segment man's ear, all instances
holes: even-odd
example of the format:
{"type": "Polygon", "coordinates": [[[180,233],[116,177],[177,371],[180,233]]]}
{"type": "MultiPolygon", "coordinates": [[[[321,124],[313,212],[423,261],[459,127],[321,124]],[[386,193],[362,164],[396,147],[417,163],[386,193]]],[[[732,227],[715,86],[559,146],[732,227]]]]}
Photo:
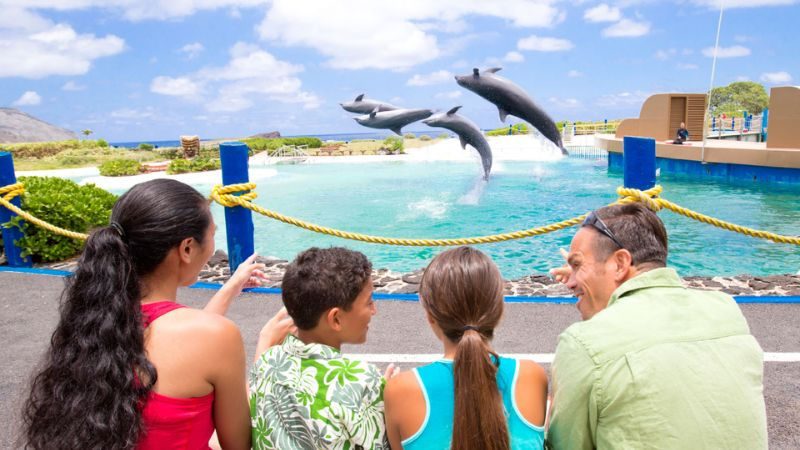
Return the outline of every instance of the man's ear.
{"type": "Polygon", "coordinates": [[[342,325],[340,316],[341,312],[341,308],[336,307],[329,309],[325,315],[325,319],[328,325],[333,331],[338,332],[342,330],[342,325]]]}
{"type": "Polygon", "coordinates": [[[631,269],[634,269],[632,262],[632,255],[627,249],[621,249],[616,251],[612,257],[615,265],[614,279],[618,282],[623,282],[630,278],[631,269]]]}
{"type": "Polygon", "coordinates": [[[189,237],[180,242],[178,246],[178,252],[181,262],[185,263],[189,263],[193,255],[194,251],[191,244],[194,240],[194,238],[189,237]]]}

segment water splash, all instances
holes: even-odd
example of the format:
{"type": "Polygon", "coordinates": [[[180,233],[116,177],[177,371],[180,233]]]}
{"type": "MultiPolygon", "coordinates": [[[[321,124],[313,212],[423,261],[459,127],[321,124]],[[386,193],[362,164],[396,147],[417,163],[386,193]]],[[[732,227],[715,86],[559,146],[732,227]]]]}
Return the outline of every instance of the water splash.
{"type": "Polygon", "coordinates": [[[457,203],[463,205],[477,205],[479,202],[486,187],[488,182],[481,177],[476,180],[473,186],[468,192],[458,199],[457,203]]]}
{"type": "Polygon", "coordinates": [[[445,217],[448,211],[449,207],[448,203],[444,201],[434,199],[429,197],[425,197],[418,201],[412,202],[408,204],[406,214],[401,215],[401,219],[410,220],[422,217],[426,217],[434,219],[441,219],[445,217]]]}

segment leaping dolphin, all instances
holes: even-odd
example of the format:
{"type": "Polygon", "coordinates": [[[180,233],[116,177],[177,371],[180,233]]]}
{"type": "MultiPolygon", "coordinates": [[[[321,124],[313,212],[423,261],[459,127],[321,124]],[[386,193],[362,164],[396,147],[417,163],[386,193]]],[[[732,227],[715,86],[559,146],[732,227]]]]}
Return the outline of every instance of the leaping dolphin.
{"type": "Polygon", "coordinates": [[[434,127],[439,127],[447,129],[456,133],[459,137],[462,148],[466,148],[467,143],[475,148],[481,157],[484,174],[484,180],[488,180],[492,165],[492,152],[489,144],[478,127],[471,121],[465,117],[455,114],[462,106],[457,106],[444,113],[438,113],[422,121],[425,124],[434,127]]]}
{"type": "Polygon", "coordinates": [[[367,115],[357,117],[353,118],[360,124],[367,127],[379,129],[389,129],[395,133],[402,136],[402,127],[414,122],[430,117],[434,112],[429,109],[398,109],[389,111],[379,112],[377,107],[367,115]]]}
{"type": "Polygon", "coordinates": [[[510,114],[528,122],[547,138],[560,148],[563,154],[569,154],[563,146],[561,135],[552,119],[542,109],[538,107],[523,89],[509,80],[494,74],[502,68],[494,68],[488,69],[481,73],[478,68],[474,68],[472,75],[455,76],[457,83],[461,86],[475,93],[494,104],[498,107],[501,122],[505,122],[506,116],[510,114]]]}
{"type": "Polygon", "coordinates": [[[364,99],[364,94],[360,94],[351,102],[340,103],[341,107],[345,110],[349,112],[363,114],[368,114],[373,111],[376,107],[379,108],[379,112],[395,110],[400,108],[388,103],[377,100],[372,100],[364,99]]]}

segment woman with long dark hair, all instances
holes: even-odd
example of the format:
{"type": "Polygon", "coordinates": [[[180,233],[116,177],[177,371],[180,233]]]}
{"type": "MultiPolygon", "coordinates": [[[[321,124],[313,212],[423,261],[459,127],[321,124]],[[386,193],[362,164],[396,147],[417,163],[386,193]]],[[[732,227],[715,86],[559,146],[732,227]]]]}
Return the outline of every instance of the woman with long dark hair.
{"type": "Polygon", "coordinates": [[[223,316],[233,298],[255,277],[263,275],[251,256],[202,311],[176,304],[177,288],[193,283],[214,250],[214,224],[207,199],[191,187],[173,180],[160,179],[138,184],[119,198],[112,210],[110,225],[91,232],[75,271],[62,295],[60,318],[42,367],[34,378],[23,415],[25,448],[40,450],[109,449],[205,449],[215,428],[222,448],[245,449],[250,447],[249,410],[246,394],[245,354],[239,328],[223,316]]]}
{"type": "Polygon", "coordinates": [[[514,450],[543,448],[547,382],[545,371],[533,361],[519,360],[498,356],[491,348],[490,341],[502,315],[504,282],[495,264],[480,251],[467,247],[460,247],[443,252],[434,258],[424,273],[420,287],[420,301],[426,313],[429,324],[444,348],[444,358],[431,364],[403,373],[388,381],[385,391],[385,412],[387,431],[392,449],[514,450]]]}

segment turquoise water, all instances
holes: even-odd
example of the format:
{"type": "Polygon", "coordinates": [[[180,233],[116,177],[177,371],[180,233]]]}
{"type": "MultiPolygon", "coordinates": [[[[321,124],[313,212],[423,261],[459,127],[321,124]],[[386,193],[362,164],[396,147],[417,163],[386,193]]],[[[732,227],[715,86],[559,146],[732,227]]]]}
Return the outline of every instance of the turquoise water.
{"type": "MultiPolygon", "coordinates": [[[[390,237],[423,238],[452,238],[494,234],[530,228],[567,219],[616,200],[615,188],[623,183],[621,174],[608,173],[606,160],[566,159],[541,162],[496,161],[489,183],[481,182],[479,166],[473,161],[395,162],[286,165],[269,166],[275,176],[257,179],[258,205],[311,222],[343,230],[390,237]]],[[[800,248],[752,238],[699,223],[667,211],[659,213],[670,236],[669,263],[683,275],[716,275],[797,273],[800,268],[800,248]]],[[[664,197],[684,206],[735,223],[787,235],[800,235],[800,186],[698,181],[670,175],[657,180],[664,188],[664,197]]],[[[376,267],[408,272],[425,266],[442,248],[401,247],[362,243],[316,234],[254,214],[256,252],[290,260],[300,251],[311,246],[346,246],[366,253],[376,267]]],[[[575,228],[536,237],[477,246],[493,257],[506,278],[515,278],[534,273],[543,273],[562,262],[558,249],[568,247],[575,228]]],[[[227,249],[223,208],[215,203],[212,209],[218,226],[216,246],[227,249]]],[[[211,188],[211,181],[195,186],[207,195],[211,188]]]]}
{"type": "MultiPolygon", "coordinates": [[[[621,174],[608,174],[605,162],[569,158],[551,162],[497,162],[488,185],[481,181],[474,162],[400,162],[272,166],[278,175],[258,181],[258,204],[281,213],[333,228],[382,236],[417,238],[453,238],[501,233],[543,225],[572,217],[615,200],[615,188],[622,184],[621,174]]],[[[665,211],[660,213],[670,236],[669,263],[685,275],[715,275],[797,273],[800,268],[800,250],[796,247],[752,238],[718,229],[665,211]]],[[[660,177],[665,197],[683,206],[739,224],[789,235],[800,235],[800,186],[763,185],[698,182],[679,177],[660,177]]],[[[376,245],[324,236],[255,215],[256,252],[289,260],[306,247],[340,245],[360,250],[369,256],[375,267],[405,272],[424,267],[442,248],[420,248],[376,245]]],[[[477,247],[491,255],[508,279],[534,273],[542,273],[561,263],[558,248],[567,248],[575,228],[536,237],[477,247]]],[[[215,204],[215,219],[220,226],[216,237],[218,248],[226,248],[223,208],[215,204]]],[[[210,187],[198,187],[206,193],[210,187]]]]}

